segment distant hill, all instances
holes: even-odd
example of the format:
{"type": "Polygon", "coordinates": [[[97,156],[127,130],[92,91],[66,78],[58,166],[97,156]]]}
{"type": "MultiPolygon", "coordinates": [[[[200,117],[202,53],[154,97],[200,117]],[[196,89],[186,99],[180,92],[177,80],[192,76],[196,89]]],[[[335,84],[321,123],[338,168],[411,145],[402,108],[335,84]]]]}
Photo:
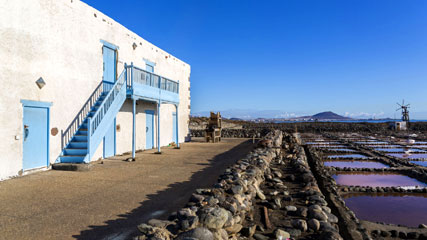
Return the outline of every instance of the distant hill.
{"type": "Polygon", "coordinates": [[[310,116],[299,117],[301,118],[299,119],[309,119],[326,120],[352,120],[352,118],[342,116],[337,114],[330,111],[326,111],[326,112],[317,113],[317,114],[310,116]]]}

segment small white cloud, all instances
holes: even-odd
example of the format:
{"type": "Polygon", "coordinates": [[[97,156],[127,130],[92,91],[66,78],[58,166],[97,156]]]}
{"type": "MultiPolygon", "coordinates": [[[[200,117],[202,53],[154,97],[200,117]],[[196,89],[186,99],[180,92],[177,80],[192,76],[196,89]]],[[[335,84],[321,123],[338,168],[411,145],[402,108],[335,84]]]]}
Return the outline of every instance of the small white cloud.
{"type": "Polygon", "coordinates": [[[351,113],[346,111],[344,115],[347,117],[356,118],[376,118],[383,117],[385,113],[382,111],[377,113],[359,112],[351,113]]]}

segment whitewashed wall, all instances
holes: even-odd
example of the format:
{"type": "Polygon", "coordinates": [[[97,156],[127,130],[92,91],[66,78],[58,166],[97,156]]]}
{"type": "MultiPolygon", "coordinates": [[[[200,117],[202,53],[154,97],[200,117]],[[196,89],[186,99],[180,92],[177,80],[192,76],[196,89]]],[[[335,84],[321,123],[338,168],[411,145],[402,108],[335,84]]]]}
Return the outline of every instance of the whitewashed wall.
{"type": "MultiPolygon", "coordinates": [[[[2,140],[0,147],[0,180],[19,175],[22,168],[22,133],[23,109],[20,99],[53,102],[50,117],[50,128],[66,129],[92,92],[102,79],[102,44],[99,40],[105,40],[119,47],[118,74],[122,71],[124,63],[132,62],[137,66],[145,67],[144,58],[156,63],[155,73],[180,82],[179,130],[181,143],[188,132],[188,120],[190,100],[189,86],[190,66],[180,60],[143,39],[123,26],[83,2],[76,0],[15,0],[3,2],[0,8],[0,123],[0,136],[2,140]],[[41,90],[36,86],[35,82],[40,76],[48,83],[41,90]],[[132,48],[133,42],[137,45],[136,49],[132,48]],[[21,136],[16,141],[15,136],[21,136]]],[[[117,118],[117,122],[120,126],[120,132],[117,132],[117,153],[123,153],[131,150],[132,103],[127,100],[117,118]]],[[[172,136],[172,114],[175,110],[174,106],[162,105],[161,110],[161,145],[170,144],[172,136]]],[[[55,136],[50,135],[50,163],[54,162],[61,152],[61,133],[55,136]]],[[[138,102],[137,129],[145,130],[145,109],[156,109],[155,105],[138,102]]],[[[145,131],[137,131],[137,149],[145,149],[145,131]]],[[[96,153],[92,160],[102,157],[102,146],[96,153]]]]}

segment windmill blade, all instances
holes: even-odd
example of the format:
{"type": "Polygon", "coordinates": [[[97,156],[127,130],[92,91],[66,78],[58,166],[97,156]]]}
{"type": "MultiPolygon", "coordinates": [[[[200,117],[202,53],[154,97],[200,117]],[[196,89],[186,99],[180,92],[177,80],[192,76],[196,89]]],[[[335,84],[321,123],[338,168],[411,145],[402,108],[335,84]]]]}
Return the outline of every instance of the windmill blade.
{"type": "Polygon", "coordinates": [[[396,103],[397,105],[401,107],[401,106],[403,106],[398,103],[396,103]]]}
{"type": "Polygon", "coordinates": [[[402,108],[398,108],[398,109],[395,110],[398,111],[402,108]]]}

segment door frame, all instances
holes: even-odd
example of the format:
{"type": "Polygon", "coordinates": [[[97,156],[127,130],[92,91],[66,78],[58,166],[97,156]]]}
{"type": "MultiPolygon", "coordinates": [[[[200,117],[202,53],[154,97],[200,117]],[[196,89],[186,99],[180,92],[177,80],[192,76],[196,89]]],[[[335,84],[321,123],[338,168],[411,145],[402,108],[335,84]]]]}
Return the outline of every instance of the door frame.
{"type": "MultiPolygon", "coordinates": [[[[103,62],[104,60],[104,50],[103,52],[104,47],[111,49],[113,52],[114,50],[114,61],[113,59],[114,65],[114,71],[113,76],[114,83],[116,82],[117,78],[117,73],[118,57],[118,53],[119,47],[107,41],[101,39],[100,41],[103,45],[102,46],[102,52],[103,62]]],[[[116,154],[117,141],[116,136],[116,116],[114,119],[113,125],[114,124],[114,148],[113,152],[115,156],[116,154]]],[[[103,157],[105,160],[105,135],[103,138],[103,157]]],[[[103,81],[104,83],[104,78],[103,81]]]]}
{"type": "Polygon", "coordinates": [[[102,48],[102,52],[104,47],[105,47],[109,48],[114,51],[114,70],[114,82],[116,82],[118,76],[117,75],[118,58],[118,54],[119,46],[117,46],[107,41],[101,39],[100,42],[103,44],[101,50],[102,48]]]}
{"type": "MultiPolygon", "coordinates": [[[[22,105],[22,136],[24,136],[24,111],[25,107],[39,108],[43,108],[47,110],[47,120],[46,118],[47,126],[47,133],[46,131],[47,136],[47,140],[46,147],[47,153],[46,166],[43,166],[39,168],[49,167],[50,163],[50,136],[49,132],[50,128],[50,107],[51,107],[53,103],[51,102],[46,102],[29,100],[21,99],[20,101],[22,105]]],[[[30,171],[33,169],[29,169],[25,170],[23,166],[24,166],[24,146],[23,148],[24,142],[24,137],[22,137],[22,170],[25,171],[30,171]]]]}
{"type": "Polygon", "coordinates": [[[177,126],[176,121],[177,121],[176,118],[176,112],[172,112],[172,137],[173,143],[174,141],[176,145],[178,141],[177,139],[176,128],[177,128],[176,124],[177,126]]]}
{"type": "MultiPolygon", "coordinates": [[[[155,111],[153,110],[145,110],[146,118],[147,118],[147,114],[150,114],[152,118],[152,125],[151,130],[152,142],[151,146],[152,145],[150,149],[153,149],[155,147],[154,142],[155,137],[154,136],[154,131],[155,123],[154,125],[155,118],[154,120],[155,111]]],[[[147,146],[147,133],[146,136],[146,149],[148,149],[147,146]]],[[[147,119],[146,119],[145,123],[147,128],[147,119]]]]}
{"type": "MultiPolygon", "coordinates": [[[[114,123],[113,121],[114,129],[114,147],[113,156],[117,155],[116,154],[116,125],[117,127],[116,122],[116,118],[114,118],[114,123]]],[[[104,160],[106,158],[105,155],[105,135],[103,138],[103,156],[104,160]]]]}

